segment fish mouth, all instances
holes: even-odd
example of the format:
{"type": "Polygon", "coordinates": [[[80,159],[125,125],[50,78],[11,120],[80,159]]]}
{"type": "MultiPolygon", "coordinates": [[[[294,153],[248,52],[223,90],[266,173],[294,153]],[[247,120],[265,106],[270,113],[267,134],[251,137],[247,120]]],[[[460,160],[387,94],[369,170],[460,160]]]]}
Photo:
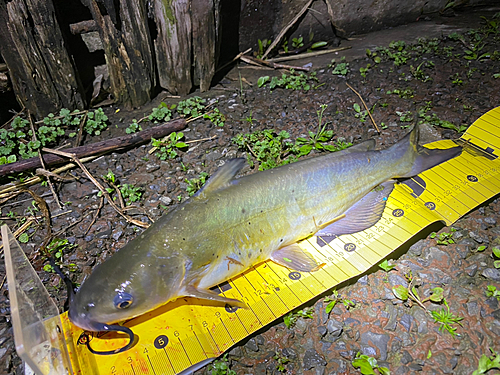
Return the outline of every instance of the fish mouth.
{"type": "Polygon", "coordinates": [[[83,342],[87,347],[90,352],[96,355],[109,355],[118,354],[126,351],[130,349],[134,344],[135,336],[133,332],[130,328],[116,324],[107,324],[94,321],[90,320],[84,314],[76,315],[76,317],[74,311],[70,307],[68,314],[70,321],[77,326],[83,329],[88,331],[99,332],[121,332],[129,336],[129,341],[126,345],[121,348],[116,349],[108,351],[99,351],[92,348],[90,344],[90,340],[83,340],[83,342]]]}

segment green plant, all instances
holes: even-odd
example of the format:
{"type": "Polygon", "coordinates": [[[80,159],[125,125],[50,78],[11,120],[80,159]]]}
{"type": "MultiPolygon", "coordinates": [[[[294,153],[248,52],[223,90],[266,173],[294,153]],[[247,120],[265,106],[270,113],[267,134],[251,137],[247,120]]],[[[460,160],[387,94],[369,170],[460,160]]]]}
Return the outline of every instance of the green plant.
{"type": "Polygon", "coordinates": [[[292,41],[292,46],[297,49],[298,48],[303,47],[304,45],[303,41],[303,37],[298,37],[300,38],[293,38],[292,41]]]}
{"type": "Polygon", "coordinates": [[[136,119],[133,119],[131,124],[125,129],[126,134],[130,134],[135,133],[138,131],[142,131],[142,127],[139,124],[136,119]]]}
{"type": "Polygon", "coordinates": [[[449,77],[452,81],[452,83],[457,85],[461,85],[463,84],[463,80],[460,77],[458,72],[449,77]]]}
{"type": "Polygon", "coordinates": [[[393,294],[399,299],[403,301],[412,301],[416,303],[433,318],[436,323],[440,324],[439,331],[445,330],[453,336],[457,335],[456,330],[458,328],[453,326],[454,324],[463,325],[459,322],[464,319],[451,313],[449,306],[444,297],[444,291],[441,287],[436,287],[430,290],[430,294],[428,298],[421,299],[417,290],[416,286],[413,285],[414,281],[412,273],[411,271],[405,275],[405,276],[409,283],[408,288],[402,285],[393,286],[392,290],[393,294]],[[431,311],[426,308],[424,303],[428,301],[436,303],[443,303],[447,309],[442,308],[440,311],[431,311]]]}
{"type": "Polygon", "coordinates": [[[436,243],[439,245],[443,245],[454,244],[455,242],[452,237],[453,233],[457,230],[454,228],[450,228],[450,232],[443,232],[438,234],[435,232],[430,233],[430,238],[435,239],[436,239],[436,243]]]}
{"type": "Polygon", "coordinates": [[[255,51],[254,53],[257,58],[262,58],[263,55],[265,51],[263,50],[266,48],[271,44],[271,39],[264,39],[262,40],[258,39],[258,50],[255,54],[255,51]]]}
{"type": "MultiPolygon", "coordinates": [[[[71,245],[67,239],[53,238],[52,240],[46,248],[48,254],[52,255],[54,259],[56,265],[60,267],[68,267],[70,271],[74,272],[77,268],[76,264],[72,263],[66,264],[63,263],[63,256],[65,251],[69,251],[78,245],[71,245]]],[[[43,266],[44,271],[53,273],[55,271],[53,265],[47,264],[43,266]]]]}
{"type": "Polygon", "coordinates": [[[287,328],[292,328],[295,324],[297,320],[299,317],[312,319],[313,317],[314,308],[313,307],[309,307],[302,310],[297,310],[299,311],[289,313],[289,314],[284,316],[284,322],[287,328]]]}
{"type": "Polygon", "coordinates": [[[333,67],[332,74],[334,75],[338,75],[345,76],[349,73],[350,69],[349,67],[349,63],[345,62],[345,57],[343,56],[340,63],[336,63],[334,58],[329,66],[329,67],[333,67]]]}
{"type": "Polygon", "coordinates": [[[327,297],[322,301],[328,304],[327,305],[325,309],[325,311],[328,315],[333,309],[336,305],[338,303],[342,303],[347,310],[351,309],[350,308],[355,306],[354,302],[348,299],[344,298],[339,295],[338,291],[334,290],[332,292],[332,296],[328,297],[327,297]]]}
{"type": "Polygon", "coordinates": [[[151,139],[153,147],[157,148],[156,154],[161,160],[172,159],[176,158],[178,154],[176,150],[186,149],[189,145],[182,141],[185,135],[181,132],[173,132],[169,135],[161,140],[158,140],[153,138],[151,139]]]}
{"type": "Polygon", "coordinates": [[[359,70],[362,77],[366,78],[366,75],[369,70],[370,70],[371,66],[372,65],[368,63],[366,66],[367,67],[360,67],[359,70]]]}
{"type": "Polygon", "coordinates": [[[285,364],[289,363],[290,361],[287,357],[282,354],[275,352],[275,356],[273,358],[277,361],[276,370],[279,372],[285,372],[286,368],[285,369],[285,364]]]}
{"type": "Polygon", "coordinates": [[[213,111],[210,112],[203,115],[203,118],[208,119],[215,125],[218,126],[222,127],[223,126],[225,121],[226,121],[226,117],[222,114],[218,108],[214,108],[213,111]]]}
{"type": "Polygon", "coordinates": [[[358,352],[355,358],[352,362],[353,367],[359,369],[362,374],[367,375],[376,374],[375,370],[377,370],[379,374],[386,375],[390,375],[390,372],[388,368],[379,365],[376,359],[367,355],[364,355],[358,352]]]}
{"type": "Polygon", "coordinates": [[[396,111],[396,113],[399,117],[400,115],[400,121],[403,122],[412,122],[413,120],[413,115],[411,111],[401,112],[403,111],[396,111]]]}
{"type": "Polygon", "coordinates": [[[395,265],[389,263],[387,259],[386,258],[383,262],[378,265],[380,268],[386,272],[390,272],[391,270],[395,269],[395,265]]]}
{"type": "Polygon", "coordinates": [[[206,100],[198,96],[194,96],[183,101],[181,101],[177,104],[176,109],[179,114],[184,117],[197,117],[201,115],[205,110],[205,106],[206,100]]]}
{"type": "Polygon", "coordinates": [[[492,285],[488,285],[487,287],[487,291],[485,293],[487,298],[488,297],[493,297],[497,298],[498,301],[500,301],[500,290],[496,290],[498,289],[496,287],[492,285]]]}
{"type": "Polygon", "coordinates": [[[209,365],[209,370],[211,371],[211,375],[236,375],[235,371],[230,369],[230,366],[229,361],[227,358],[228,354],[226,353],[224,356],[220,357],[220,358],[209,365]]]}
{"type": "Polygon", "coordinates": [[[489,357],[484,354],[483,354],[479,360],[478,367],[478,369],[473,372],[472,375],[479,375],[487,373],[490,369],[500,369],[500,355],[491,348],[490,349],[492,355],[489,357]]]}
{"type": "Polygon", "coordinates": [[[126,200],[127,204],[132,204],[130,203],[136,202],[140,200],[142,196],[141,188],[139,187],[134,187],[133,185],[129,184],[124,184],[119,186],[122,197],[126,200]]]}
{"type": "Polygon", "coordinates": [[[366,49],[366,55],[370,58],[376,63],[374,64],[379,64],[381,61],[381,59],[377,52],[373,52],[369,49],[366,49]]]}
{"type": "Polygon", "coordinates": [[[187,186],[186,190],[189,196],[192,196],[199,190],[203,187],[209,175],[209,174],[205,172],[201,172],[198,178],[189,179],[185,179],[185,183],[186,182],[188,186],[187,186]]]}
{"type": "Polygon", "coordinates": [[[469,126],[463,124],[458,126],[448,121],[439,119],[435,113],[430,114],[426,113],[431,109],[431,104],[428,103],[427,105],[423,107],[418,110],[418,117],[423,119],[419,121],[419,124],[426,123],[432,126],[438,126],[440,127],[454,130],[458,132],[462,132],[466,130],[469,126]]]}
{"type": "Polygon", "coordinates": [[[391,94],[395,94],[397,95],[401,98],[405,99],[409,99],[414,97],[414,90],[410,88],[407,88],[403,90],[397,89],[391,90],[387,90],[387,92],[385,92],[389,95],[391,94]]]}
{"type": "Polygon", "coordinates": [[[298,148],[298,157],[307,155],[314,149],[319,151],[324,150],[332,152],[338,151],[348,147],[352,144],[341,142],[337,142],[337,144],[331,145],[325,144],[323,143],[331,140],[334,134],[333,130],[326,130],[327,122],[323,123],[323,115],[328,105],[322,104],[317,112],[318,120],[318,129],[317,133],[310,131],[308,132],[309,136],[308,138],[300,137],[296,139],[294,151],[298,148]]]}
{"type": "Polygon", "coordinates": [[[450,309],[445,299],[443,297],[443,304],[447,307],[437,311],[431,311],[431,315],[436,320],[434,321],[440,324],[439,331],[447,330],[453,337],[457,335],[456,331],[458,329],[452,325],[457,324],[461,326],[463,325],[459,322],[464,318],[463,317],[457,316],[450,312],[450,309]]]}
{"type": "Polygon", "coordinates": [[[394,61],[395,66],[400,66],[406,64],[411,57],[410,53],[406,48],[406,43],[403,41],[394,41],[389,44],[389,47],[377,47],[376,50],[379,55],[383,58],[389,61],[394,61]]]}
{"type": "Polygon", "coordinates": [[[429,75],[424,72],[423,66],[433,66],[435,65],[431,62],[424,61],[415,68],[413,65],[410,65],[410,71],[415,78],[425,83],[425,82],[432,81],[432,79],[429,75]]]}
{"type": "Polygon", "coordinates": [[[494,260],[494,267],[498,269],[500,268],[500,247],[494,246],[492,249],[492,253],[494,260]]]}
{"type": "MultiPolygon", "coordinates": [[[[274,130],[257,131],[250,134],[239,134],[231,140],[242,149],[247,149],[256,158],[259,163],[259,170],[264,170],[269,169],[296,161],[297,157],[292,153],[293,143],[288,140],[290,134],[284,130],[277,134],[274,130]]],[[[249,155],[249,164],[253,167],[253,163],[249,155]]]]}
{"type": "Polygon", "coordinates": [[[362,123],[366,122],[367,116],[368,116],[368,112],[365,110],[362,111],[360,106],[356,103],[353,104],[353,108],[355,111],[355,117],[359,119],[362,123]]]}
{"type": "Polygon", "coordinates": [[[101,131],[105,129],[107,126],[108,117],[104,113],[103,109],[99,107],[96,111],[87,113],[87,120],[84,126],[84,130],[89,134],[100,135],[101,131]]]}
{"type": "Polygon", "coordinates": [[[153,122],[154,123],[162,122],[166,122],[172,119],[172,113],[170,109],[168,107],[166,103],[162,102],[161,102],[158,107],[153,109],[151,114],[148,116],[148,120],[153,122]]]}
{"type": "Polygon", "coordinates": [[[246,121],[250,123],[252,126],[253,124],[254,119],[252,117],[252,111],[251,111],[249,116],[246,117],[245,120],[246,121]]]}
{"type": "Polygon", "coordinates": [[[275,77],[263,76],[258,79],[258,87],[262,87],[269,82],[269,88],[272,90],[276,88],[276,87],[295,90],[304,90],[306,91],[311,89],[311,85],[310,82],[319,81],[316,77],[316,72],[313,72],[308,75],[302,72],[297,73],[292,69],[290,69],[290,74],[288,75],[284,73],[282,74],[281,78],[275,77]]]}

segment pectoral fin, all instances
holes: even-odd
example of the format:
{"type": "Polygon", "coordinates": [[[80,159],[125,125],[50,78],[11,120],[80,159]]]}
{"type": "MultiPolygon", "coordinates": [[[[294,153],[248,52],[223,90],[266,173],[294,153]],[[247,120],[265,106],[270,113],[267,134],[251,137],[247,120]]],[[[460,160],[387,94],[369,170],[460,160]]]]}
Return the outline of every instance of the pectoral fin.
{"type": "Polygon", "coordinates": [[[322,267],[316,261],[310,254],[303,250],[296,244],[293,244],[288,246],[283,247],[275,251],[271,255],[271,260],[281,265],[291,269],[303,272],[312,272],[317,270],[322,267]]]}
{"type": "Polygon", "coordinates": [[[195,298],[213,301],[216,301],[236,307],[247,308],[247,306],[242,302],[236,299],[227,298],[216,293],[212,291],[204,289],[200,289],[193,285],[191,285],[186,287],[184,291],[186,296],[194,297],[195,298]]]}
{"type": "Polygon", "coordinates": [[[345,217],[332,223],[326,227],[319,230],[315,235],[322,238],[323,242],[319,237],[317,240],[318,245],[323,246],[327,243],[331,242],[336,236],[355,233],[368,229],[379,221],[383,213],[388,197],[393,190],[395,181],[391,180],[378,186],[351,207],[345,213],[345,217]]]}

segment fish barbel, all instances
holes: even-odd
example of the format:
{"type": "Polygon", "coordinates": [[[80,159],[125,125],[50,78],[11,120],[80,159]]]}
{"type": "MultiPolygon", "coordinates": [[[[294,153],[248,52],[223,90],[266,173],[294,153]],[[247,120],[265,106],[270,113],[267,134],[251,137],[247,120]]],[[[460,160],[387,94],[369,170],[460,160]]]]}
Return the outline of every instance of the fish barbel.
{"type": "Polygon", "coordinates": [[[428,149],[418,146],[418,126],[392,147],[382,150],[374,150],[374,141],[368,141],[343,151],[308,159],[239,178],[234,177],[246,163],[241,159],[234,159],[227,162],[210,178],[204,188],[196,195],[161,218],[145,231],[96,268],[80,288],[70,303],[69,318],[77,326],[92,331],[107,329],[114,330],[109,324],[129,319],[145,313],[179,297],[187,296],[219,302],[223,305],[243,306],[242,302],[213,293],[209,288],[222,282],[261,262],[269,259],[288,268],[304,272],[315,271],[319,265],[313,257],[299,248],[297,242],[311,235],[330,237],[357,232],[369,228],[379,220],[396,179],[410,177],[460,154],[461,147],[446,149],[428,149]]]}

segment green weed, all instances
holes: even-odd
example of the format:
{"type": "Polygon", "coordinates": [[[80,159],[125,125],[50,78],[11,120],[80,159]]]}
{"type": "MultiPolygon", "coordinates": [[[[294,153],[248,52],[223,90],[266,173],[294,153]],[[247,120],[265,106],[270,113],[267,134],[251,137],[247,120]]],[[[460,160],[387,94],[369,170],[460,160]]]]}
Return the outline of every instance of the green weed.
{"type": "MultiPolygon", "coordinates": [[[[67,252],[77,247],[77,245],[71,245],[67,239],[53,238],[49,245],[48,245],[46,249],[48,253],[52,255],[54,259],[56,264],[60,267],[67,267],[72,272],[76,271],[77,267],[75,263],[64,264],[63,259],[64,252],[67,252]]],[[[49,264],[45,264],[43,268],[44,271],[54,273],[55,271],[53,266],[49,264]]]]}
{"type": "Polygon", "coordinates": [[[133,119],[131,124],[125,129],[126,134],[130,134],[135,133],[139,131],[142,131],[142,128],[137,121],[138,120],[133,119]]]}
{"type": "Polygon", "coordinates": [[[296,323],[296,322],[299,317],[312,319],[313,317],[314,309],[313,307],[309,307],[298,311],[289,313],[289,314],[284,316],[284,322],[287,328],[289,329],[293,327],[296,323]]]}
{"type": "Polygon", "coordinates": [[[224,356],[220,357],[220,358],[209,365],[209,371],[211,371],[211,375],[236,375],[235,371],[230,369],[230,366],[229,361],[227,358],[228,354],[226,353],[224,356]]]}
{"type": "Polygon", "coordinates": [[[389,263],[389,262],[386,258],[383,262],[378,265],[380,268],[386,272],[390,272],[391,270],[395,269],[395,265],[389,263]]]}
{"type": "Polygon", "coordinates": [[[285,369],[285,364],[289,363],[290,361],[287,357],[283,355],[276,352],[274,357],[273,358],[277,361],[276,370],[279,372],[285,372],[286,368],[285,369]]]}
{"type": "Polygon", "coordinates": [[[206,182],[208,178],[209,174],[205,172],[201,172],[198,178],[189,179],[185,179],[185,181],[188,185],[186,189],[187,192],[189,196],[192,196],[203,187],[206,182]]]}
{"type": "Polygon", "coordinates": [[[496,287],[492,285],[488,285],[487,287],[487,291],[485,293],[487,298],[492,297],[498,298],[497,299],[499,302],[500,300],[500,290],[496,290],[498,289],[496,287]]]}
{"type": "Polygon", "coordinates": [[[379,374],[386,375],[390,375],[390,372],[388,368],[379,365],[376,359],[367,355],[364,355],[358,352],[355,358],[352,362],[353,367],[359,369],[361,373],[365,375],[376,374],[376,370],[379,374]]]}
{"type": "Polygon", "coordinates": [[[119,186],[122,197],[124,198],[127,204],[132,204],[130,203],[136,202],[140,200],[142,196],[141,188],[139,187],[134,187],[133,185],[129,184],[124,184],[119,186]]]}
{"type": "Polygon", "coordinates": [[[332,292],[332,296],[328,297],[324,297],[326,298],[322,301],[328,304],[327,305],[325,309],[325,311],[328,315],[333,309],[336,305],[338,303],[342,303],[348,311],[351,307],[355,307],[355,303],[352,301],[348,299],[344,298],[339,295],[338,291],[334,290],[332,292]]]}
{"type": "Polygon", "coordinates": [[[205,104],[206,100],[198,96],[194,96],[183,101],[180,101],[175,108],[179,115],[186,118],[193,117],[197,117],[204,113],[206,109],[205,104]]]}
{"type": "Polygon", "coordinates": [[[422,308],[432,317],[436,323],[440,324],[439,331],[445,330],[453,336],[457,336],[455,324],[462,326],[460,322],[463,318],[452,313],[444,297],[444,291],[441,287],[436,287],[430,290],[431,293],[429,297],[422,299],[419,295],[417,288],[413,285],[414,281],[411,271],[405,276],[409,283],[408,289],[402,285],[393,286],[392,290],[393,294],[399,299],[403,301],[411,301],[418,304],[422,308]],[[428,301],[445,304],[446,309],[444,308],[438,311],[431,311],[426,308],[424,303],[428,301]]]}
{"type": "Polygon", "coordinates": [[[153,148],[154,147],[158,149],[155,153],[161,160],[174,159],[178,156],[177,150],[185,149],[189,146],[181,140],[184,138],[184,134],[181,132],[172,132],[170,135],[161,140],[159,140],[152,138],[151,140],[153,148]]]}
{"type": "Polygon", "coordinates": [[[218,108],[214,108],[213,111],[208,112],[210,113],[205,113],[202,118],[208,119],[215,125],[221,127],[223,126],[226,120],[226,117],[222,114],[218,108]]]}
{"type": "Polygon", "coordinates": [[[345,58],[344,55],[341,59],[340,63],[336,63],[335,59],[331,59],[331,64],[329,64],[329,67],[333,67],[332,74],[335,75],[345,76],[350,72],[349,63],[345,62],[345,58]]]}
{"type": "Polygon", "coordinates": [[[435,239],[436,239],[436,243],[439,245],[443,245],[454,244],[455,242],[452,237],[453,233],[457,230],[454,228],[450,228],[450,232],[443,232],[438,234],[435,232],[430,233],[430,238],[435,239]]]}
{"type": "Polygon", "coordinates": [[[481,375],[487,373],[489,370],[494,369],[500,369],[500,355],[491,348],[490,349],[492,355],[489,357],[484,354],[483,354],[479,360],[478,367],[478,369],[473,372],[472,375],[481,375]]]}
{"type": "Polygon", "coordinates": [[[168,107],[166,103],[162,102],[161,102],[158,107],[153,109],[151,114],[148,116],[148,120],[154,123],[165,122],[166,122],[172,119],[172,112],[168,107]]]}
{"type": "Polygon", "coordinates": [[[308,75],[302,72],[297,73],[292,69],[290,69],[290,74],[288,75],[284,73],[282,74],[281,78],[275,76],[271,78],[268,76],[259,77],[258,82],[258,88],[265,86],[269,81],[269,86],[270,90],[277,88],[282,88],[294,90],[302,90],[307,91],[311,89],[311,82],[317,82],[316,72],[313,72],[308,75]]]}

